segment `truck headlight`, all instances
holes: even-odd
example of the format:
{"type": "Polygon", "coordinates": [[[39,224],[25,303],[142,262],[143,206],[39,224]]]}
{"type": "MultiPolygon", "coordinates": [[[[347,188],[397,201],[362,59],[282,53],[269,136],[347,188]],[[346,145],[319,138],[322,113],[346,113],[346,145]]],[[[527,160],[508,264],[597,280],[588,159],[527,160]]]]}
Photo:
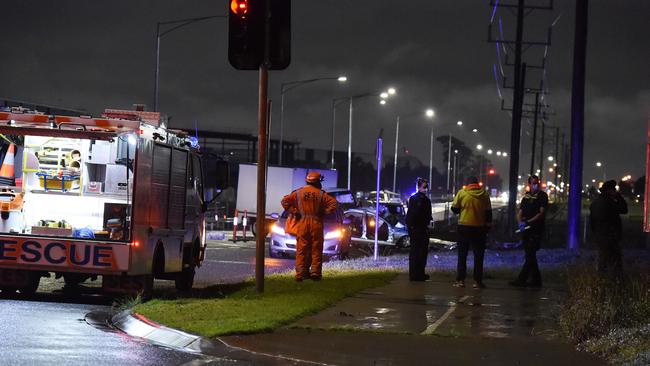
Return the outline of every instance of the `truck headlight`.
{"type": "Polygon", "coordinates": [[[324,239],[326,240],[337,239],[342,237],[342,231],[340,230],[335,230],[333,231],[328,232],[324,235],[324,239]]]}
{"type": "Polygon", "coordinates": [[[281,227],[274,223],[271,229],[273,233],[284,236],[285,234],[286,236],[285,230],[281,227]]]}

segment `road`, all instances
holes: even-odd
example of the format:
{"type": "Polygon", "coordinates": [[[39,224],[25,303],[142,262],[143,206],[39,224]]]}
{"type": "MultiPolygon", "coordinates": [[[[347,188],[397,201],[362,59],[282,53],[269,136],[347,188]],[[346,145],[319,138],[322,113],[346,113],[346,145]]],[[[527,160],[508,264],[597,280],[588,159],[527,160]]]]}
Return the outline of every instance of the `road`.
{"type": "MultiPolygon", "coordinates": [[[[102,325],[90,325],[97,322],[101,323],[102,316],[111,310],[112,299],[98,294],[96,288],[88,287],[83,295],[71,298],[56,290],[63,282],[44,278],[37,294],[31,298],[22,298],[18,295],[11,299],[0,299],[0,333],[5,335],[0,343],[0,365],[168,365],[199,364],[221,365],[232,363],[199,355],[162,348],[129,338],[102,325]]],[[[236,282],[254,274],[254,242],[235,244],[224,242],[210,242],[204,266],[198,270],[197,285],[202,286],[212,283],[236,282]]],[[[267,272],[289,269],[293,267],[293,261],[288,259],[267,259],[267,272]]],[[[155,284],[164,286],[166,281],[155,284]]]]}

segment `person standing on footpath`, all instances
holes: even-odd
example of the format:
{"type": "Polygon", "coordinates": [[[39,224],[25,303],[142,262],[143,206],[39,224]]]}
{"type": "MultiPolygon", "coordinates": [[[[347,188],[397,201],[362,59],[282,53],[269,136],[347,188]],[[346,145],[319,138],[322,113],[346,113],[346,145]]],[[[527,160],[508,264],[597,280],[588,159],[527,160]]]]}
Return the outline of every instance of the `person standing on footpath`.
{"type": "Polygon", "coordinates": [[[591,229],[594,235],[594,240],[598,247],[598,271],[601,276],[607,276],[613,278],[619,278],[623,275],[622,260],[622,253],[620,242],[622,235],[622,224],[620,215],[628,212],[627,204],[625,200],[616,189],[616,183],[613,179],[604,183],[600,189],[600,194],[592,203],[590,207],[590,221],[591,229]]]}
{"type": "Polygon", "coordinates": [[[428,227],[432,219],[432,208],[430,199],[426,195],[429,184],[428,180],[422,178],[418,178],[416,184],[417,188],[417,192],[409,198],[406,220],[410,241],[409,262],[409,277],[410,281],[425,281],[429,279],[429,275],[425,274],[425,269],[427,260],[429,244],[429,238],[428,227]]]}
{"type": "Polygon", "coordinates": [[[295,235],[297,244],[295,268],[296,272],[296,281],[300,282],[304,279],[321,280],[322,276],[322,262],[324,237],[323,230],[323,217],[334,212],[338,205],[337,200],[322,190],[323,177],[317,172],[309,172],[306,178],[306,185],[292,192],[284,197],[281,202],[283,208],[293,215],[293,219],[287,219],[285,230],[295,235]]]}
{"type": "Polygon", "coordinates": [[[528,178],[528,189],[521,201],[518,213],[519,227],[519,231],[522,235],[523,246],[525,253],[525,260],[520,273],[517,279],[508,283],[512,286],[517,287],[542,287],[542,281],[536,254],[541,246],[541,241],[544,234],[546,210],[548,206],[548,194],[541,189],[539,176],[533,175],[528,178]]]}
{"type": "Polygon", "coordinates": [[[458,258],[456,282],[454,284],[455,287],[465,287],[466,269],[466,262],[469,248],[471,245],[474,255],[474,266],[473,277],[475,282],[473,286],[476,289],[485,288],[483,281],[483,264],[486,245],[487,234],[492,222],[492,211],[490,199],[488,194],[480,184],[477,177],[469,177],[466,185],[458,192],[453,201],[451,209],[455,214],[459,215],[458,224],[458,233],[459,237],[458,248],[458,258]]]}

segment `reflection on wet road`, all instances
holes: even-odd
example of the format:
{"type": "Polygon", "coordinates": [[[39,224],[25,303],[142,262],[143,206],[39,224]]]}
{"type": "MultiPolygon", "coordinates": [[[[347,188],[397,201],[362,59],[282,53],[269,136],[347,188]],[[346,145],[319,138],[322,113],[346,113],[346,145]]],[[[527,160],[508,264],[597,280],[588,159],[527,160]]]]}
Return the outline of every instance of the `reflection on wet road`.
{"type": "MultiPolygon", "coordinates": [[[[58,291],[52,291],[57,287],[62,285],[62,281],[55,282],[51,279],[44,278],[38,294],[31,298],[17,296],[10,299],[0,299],[0,332],[3,336],[0,342],[0,365],[7,365],[161,365],[182,365],[188,363],[199,365],[208,364],[212,365],[231,364],[231,362],[209,358],[196,354],[167,349],[129,338],[121,333],[88,325],[87,314],[94,312],[110,312],[113,299],[97,294],[97,288],[89,287],[84,295],[71,298],[58,291]]],[[[197,285],[231,282],[237,282],[254,274],[254,248],[211,243],[205,264],[198,272],[197,285]]],[[[282,271],[293,267],[293,259],[267,259],[267,273],[273,271],[282,271]]],[[[157,281],[156,286],[174,286],[171,282],[157,281]]]]}

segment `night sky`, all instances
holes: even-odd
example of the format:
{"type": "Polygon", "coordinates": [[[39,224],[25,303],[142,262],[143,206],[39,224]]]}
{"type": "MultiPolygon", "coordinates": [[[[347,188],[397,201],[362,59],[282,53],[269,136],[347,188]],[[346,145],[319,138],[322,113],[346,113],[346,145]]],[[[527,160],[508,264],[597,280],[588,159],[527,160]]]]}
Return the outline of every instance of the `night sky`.
{"type": "MultiPolygon", "coordinates": [[[[314,83],[286,94],[286,138],[310,147],[328,149],[330,142],[331,98],[395,87],[398,95],[383,107],[370,98],[359,102],[355,111],[354,151],[372,153],[379,128],[385,128],[386,154],[393,154],[395,116],[404,115],[401,146],[428,163],[430,121],[420,117],[428,106],[436,110],[436,134],[454,133],[472,145],[478,143],[503,151],[509,147],[510,115],[501,110],[492,69],[496,59],[495,45],[487,42],[487,27],[492,13],[487,1],[471,0],[424,1],[350,0],[293,0],[293,58],[290,68],[270,74],[270,96],[275,102],[273,137],[278,138],[280,82],[345,74],[350,80],[344,87],[333,81],[314,83]],[[475,126],[482,134],[474,139],[467,131],[475,126]],[[455,126],[457,120],[465,122],[464,130],[455,126]]],[[[158,21],[226,13],[226,1],[71,1],[4,0],[2,4],[3,21],[0,54],[0,97],[73,108],[82,108],[97,114],[106,107],[129,107],[134,103],[153,104],[155,28],[158,21]]],[[[650,41],[650,0],[591,0],[590,4],[587,58],[585,181],[603,176],[594,163],[601,160],[606,166],[608,178],[632,174],[635,179],[644,173],[646,127],[650,110],[650,41]]],[[[192,127],[196,120],[200,129],[255,133],[257,110],[257,72],[234,70],[227,61],[227,21],[214,18],[182,29],[163,37],[161,51],[160,110],[170,115],[174,127],[192,127]]],[[[575,1],[555,1],[554,12],[535,11],[526,18],[526,39],[537,40],[544,37],[547,26],[558,17],[547,59],[547,103],[556,114],[549,118],[548,125],[559,126],[569,136],[574,17],[575,1]]],[[[523,121],[521,172],[527,172],[530,158],[530,122],[523,121]]],[[[342,106],[337,123],[337,149],[344,150],[347,145],[347,111],[342,106]]],[[[500,10],[506,38],[514,38],[515,17],[507,10],[500,10]]],[[[532,65],[541,61],[541,49],[530,49],[523,57],[532,65]]],[[[531,71],[529,87],[538,87],[541,73],[531,71]]],[[[545,155],[553,155],[554,143],[546,146],[545,155]]],[[[438,143],[437,167],[443,167],[438,143]]],[[[511,100],[510,90],[502,90],[507,101],[511,100]]],[[[507,171],[505,159],[496,168],[507,171]]]]}

